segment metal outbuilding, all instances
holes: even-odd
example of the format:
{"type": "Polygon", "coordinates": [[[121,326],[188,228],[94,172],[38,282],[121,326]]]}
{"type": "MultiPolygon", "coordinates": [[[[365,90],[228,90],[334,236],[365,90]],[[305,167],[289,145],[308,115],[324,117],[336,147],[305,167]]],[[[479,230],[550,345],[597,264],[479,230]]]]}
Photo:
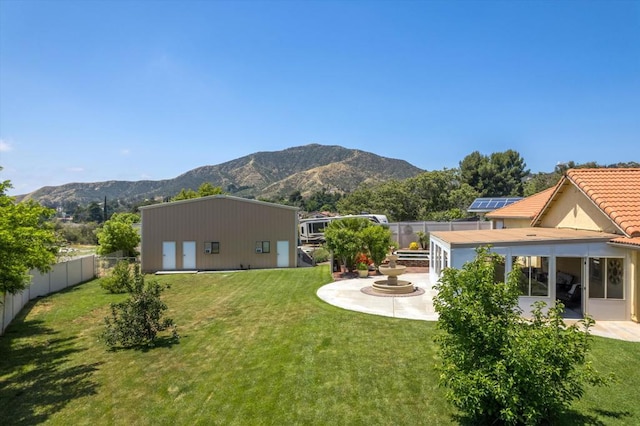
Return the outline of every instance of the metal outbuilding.
{"type": "Polygon", "coordinates": [[[140,207],[142,221],[141,232],[141,267],[143,272],[254,269],[297,267],[297,236],[298,208],[226,195],[211,196],[140,207]]]}

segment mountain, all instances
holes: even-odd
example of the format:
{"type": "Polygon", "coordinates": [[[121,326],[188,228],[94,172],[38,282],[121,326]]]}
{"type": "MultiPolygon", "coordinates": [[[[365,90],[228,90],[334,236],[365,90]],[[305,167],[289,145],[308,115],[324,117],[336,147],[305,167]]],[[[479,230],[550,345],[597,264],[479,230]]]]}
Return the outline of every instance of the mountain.
{"type": "Polygon", "coordinates": [[[403,160],[393,159],[363,151],[334,146],[311,144],[273,152],[258,152],[222,164],[198,167],[172,179],[153,181],[111,181],[91,183],[72,183],[59,186],[43,187],[31,193],[18,197],[19,200],[34,199],[48,206],[55,206],[71,203],[87,204],[93,201],[100,202],[106,196],[109,200],[138,201],[160,197],[173,197],[183,188],[196,190],[202,183],[209,182],[234,195],[251,198],[259,197],[269,199],[288,195],[297,190],[304,196],[323,189],[330,191],[346,192],[354,190],[360,183],[374,183],[394,179],[405,179],[424,171],[403,160]]]}

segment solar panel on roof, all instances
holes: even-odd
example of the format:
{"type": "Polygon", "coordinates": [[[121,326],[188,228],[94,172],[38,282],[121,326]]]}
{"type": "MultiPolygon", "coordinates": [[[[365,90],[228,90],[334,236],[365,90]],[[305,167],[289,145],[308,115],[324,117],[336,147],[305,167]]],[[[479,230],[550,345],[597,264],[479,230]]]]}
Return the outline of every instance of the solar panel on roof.
{"type": "Polygon", "coordinates": [[[506,206],[522,199],[522,197],[480,197],[474,200],[470,206],[467,211],[472,212],[487,212],[495,210],[506,206]]]}

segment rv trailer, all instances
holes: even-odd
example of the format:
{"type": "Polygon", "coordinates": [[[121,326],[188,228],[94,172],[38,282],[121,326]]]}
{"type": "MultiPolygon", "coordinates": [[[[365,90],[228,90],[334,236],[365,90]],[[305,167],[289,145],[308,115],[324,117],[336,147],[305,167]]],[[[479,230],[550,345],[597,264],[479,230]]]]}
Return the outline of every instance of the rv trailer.
{"type": "Polygon", "coordinates": [[[332,221],[347,218],[365,218],[376,224],[387,226],[389,225],[388,219],[385,215],[375,214],[361,214],[359,215],[348,215],[344,216],[322,217],[299,219],[299,235],[301,244],[320,244],[325,242],[324,234],[324,230],[332,221]]]}

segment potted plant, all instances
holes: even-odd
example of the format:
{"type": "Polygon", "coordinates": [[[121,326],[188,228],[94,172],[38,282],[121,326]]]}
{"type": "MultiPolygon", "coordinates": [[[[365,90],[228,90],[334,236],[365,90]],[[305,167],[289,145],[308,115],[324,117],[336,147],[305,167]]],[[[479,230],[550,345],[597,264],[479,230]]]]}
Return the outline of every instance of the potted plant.
{"type": "Polygon", "coordinates": [[[358,263],[356,268],[358,272],[358,274],[360,278],[364,278],[368,277],[369,269],[368,265],[366,263],[362,262],[358,263]]]}

